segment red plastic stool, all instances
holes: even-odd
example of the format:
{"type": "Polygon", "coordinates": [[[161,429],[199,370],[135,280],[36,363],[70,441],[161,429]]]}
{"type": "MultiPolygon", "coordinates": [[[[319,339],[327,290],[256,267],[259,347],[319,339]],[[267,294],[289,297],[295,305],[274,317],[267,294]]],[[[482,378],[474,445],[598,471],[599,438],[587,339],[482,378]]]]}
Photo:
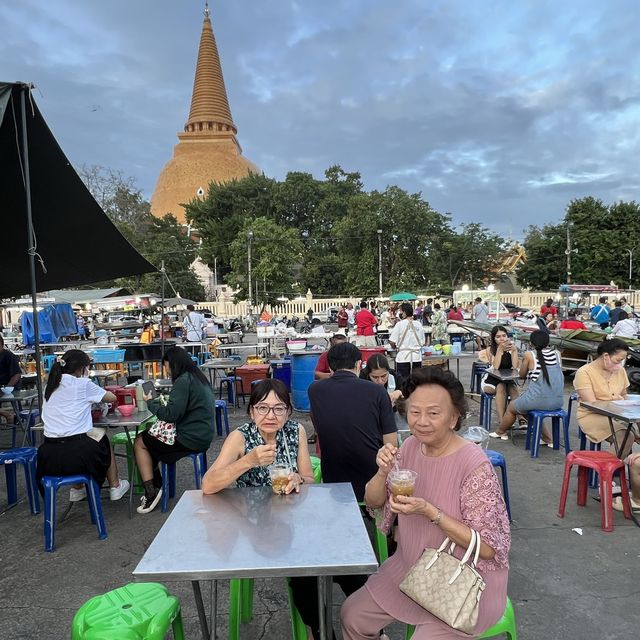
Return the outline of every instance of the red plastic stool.
{"type": "Polygon", "coordinates": [[[610,452],[596,451],[573,451],[566,455],[563,482],[558,512],[558,517],[564,517],[572,465],[578,465],[578,483],[577,502],[578,506],[585,506],[587,500],[588,478],[588,470],[592,469],[598,473],[600,477],[601,528],[606,532],[613,532],[612,484],[613,476],[618,472],[622,496],[624,518],[631,519],[631,509],[628,489],[626,479],[624,462],[610,452]]]}
{"type": "Polygon", "coordinates": [[[124,404],[131,405],[131,404],[136,405],[136,398],[135,389],[122,388],[115,391],[116,399],[116,407],[124,404]]]}

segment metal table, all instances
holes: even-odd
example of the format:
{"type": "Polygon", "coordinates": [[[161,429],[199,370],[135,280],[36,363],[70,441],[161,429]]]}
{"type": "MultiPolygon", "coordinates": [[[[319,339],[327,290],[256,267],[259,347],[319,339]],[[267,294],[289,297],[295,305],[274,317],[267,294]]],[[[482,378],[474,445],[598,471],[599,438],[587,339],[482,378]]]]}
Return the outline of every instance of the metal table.
{"type": "Polygon", "coordinates": [[[38,397],[38,392],[34,389],[28,390],[14,391],[10,394],[0,394],[0,403],[11,403],[14,412],[18,420],[18,424],[22,428],[24,433],[22,444],[24,448],[29,432],[29,420],[35,403],[38,397]],[[22,402],[28,403],[27,414],[24,419],[20,417],[21,407],[22,402]]]}
{"type": "MultiPolygon", "coordinates": [[[[118,413],[111,413],[93,422],[94,427],[102,427],[112,429],[123,427],[129,440],[133,442],[138,435],[140,424],[149,418],[153,414],[148,410],[140,412],[136,411],[129,417],[125,417],[118,413]],[[134,426],[135,430],[132,439],[129,428],[134,426]]],[[[130,478],[129,499],[129,518],[133,518],[133,496],[135,488],[133,482],[133,478],[130,478]]],[[[116,454],[120,457],[127,457],[120,454],[116,454]]]]}
{"type": "Polygon", "coordinates": [[[449,360],[456,360],[456,376],[459,380],[460,376],[460,360],[463,359],[475,358],[475,355],[472,353],[462,353],[458,354],[433,354],[428,356],[424,355],[422,359],[427,361],[432,360],[447,360],[447,366],[449,369],[449,360]]]}
{"type": "Polygon", "coordinates": [[[249,351],[254,351],[256,356],[259,356],[259,351],[265,346],[262,344],[246,344],[234,343],[232,344],[218,345],[215,350],[222,354],[229,353],[233,354],[237,354],[240,350],[249,351]]]}
{"type": "Polygon", "coordinates": [[[188,580],[192,583],[203,639],[216,638],[217,584],[218,579],[317,576],[319,589],[320,632],[323,640],[331,634],[331,575],[371,574],[379,567],[350,483],[315,485],[303,485],[299,494],[276,496],[269,487],[226,489],[214,495],[205,495],[195,490],[185,492],[133,572],[135,580],[164,582],[188,580]],[[211,581],[211,634],[208,624],[200,586],[201,579],[211,581]]]}

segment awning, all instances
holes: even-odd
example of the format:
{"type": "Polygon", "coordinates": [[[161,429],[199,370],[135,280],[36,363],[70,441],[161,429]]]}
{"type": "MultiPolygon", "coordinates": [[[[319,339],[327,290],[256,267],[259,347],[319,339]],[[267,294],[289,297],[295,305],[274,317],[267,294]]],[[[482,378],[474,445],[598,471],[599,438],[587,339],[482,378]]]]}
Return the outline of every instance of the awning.
{"type": "Polygon", "coordinates": [[[122,235],[96,202],[65,156],[43,118],[27,85],[19,83],[0,83],[0,217],[5,241],[0,256],[0,299],[31,293],[28,250],[29,240],[27,217],[27,179],[30,184],[33,231],[36,242],[36,291],[41,292],[156,271],[155,267],[136,251],[122,235]],[[27,158],[23,157],[23,135],[22,94],[26,96],[26,116],[25,120],[28,148],[27,158]]]}

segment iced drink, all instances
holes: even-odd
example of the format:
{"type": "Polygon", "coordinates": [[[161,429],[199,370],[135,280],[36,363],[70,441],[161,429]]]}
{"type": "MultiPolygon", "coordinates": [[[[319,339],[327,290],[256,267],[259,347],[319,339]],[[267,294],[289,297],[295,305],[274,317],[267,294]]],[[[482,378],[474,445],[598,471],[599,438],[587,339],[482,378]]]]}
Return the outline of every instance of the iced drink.
{"type": "Polygon", "coordinates": [[[269,466],[272,489],[275,494],[284,494],[286,488],[289,483],[288,477],[291,473],[291,469],[286,465],[278,464],[269,466]]]}
{"type": "Polygon", "coordinates": [[[417,473],[411,470],[405,470],[401,469],[392,471],[389,476],[391,492],[395,496],[413,496],[415,484],[417,477],[417,473]]]}

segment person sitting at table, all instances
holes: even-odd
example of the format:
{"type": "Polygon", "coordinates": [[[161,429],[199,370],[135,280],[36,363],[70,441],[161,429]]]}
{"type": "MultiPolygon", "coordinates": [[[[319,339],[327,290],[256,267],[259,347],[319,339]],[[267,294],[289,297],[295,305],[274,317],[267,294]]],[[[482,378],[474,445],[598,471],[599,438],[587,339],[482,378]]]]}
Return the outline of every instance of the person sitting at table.
{"type": "MultiPolygon", "coordinates": [[[[527,389],[517,399],[510,401],[497,429],[489,434],[492,438],[508,439],[507,432],[511,427],[518,415],[524,416],[531,410],[543,410],[554,411],[562,408],[564,401],[563,395],[564,383],[564,377],[558,352],[553,348],[549,347],[549,334],[541,329],[531,332],[530,343],[534,349],[525,353],[520,366],[520,377],[527,377],[529,383],[527,389]]],[[[552,445],[551,436],[543,429],[541,437],[545,444],[552,445]]]]}
{"type": "MultiPolygon", "coordinates": [[[[625,342],[617,338],[602,341],[597,348],[597,358],[579,369],[575,374],[574,385],[581,402],[610,401],[627,399],[627,389],[630,384],[624,366],[629,349],[625,342]]],[[[612,443],[614,438],[618,447],[621,446],[627,432],[627,425],[616,421],[610,423],[608,417],[594,412],[580,404],[577,411],[578,424],[589,441],[596,443],[606,441],[612,443]]],[[[630,469],[632,508],[636,510],[640,509],[640,457],[633,455],[631,460],[630,469]]],[[[620,451],[619,458],[624,458],[630,454],[634,441],[633,431],[627,438],[624,449],[620,451]]],[[[621,497],[617,496],[613,502],[613,508],[622,511],[621,497]]]]}
{"type": "MultiPolygon", "coordinates": [[[[326,351],[322,352],[319,358],[314,371],[314,379],[319,380],[331,377],[332,373],[328,363],[328,354],[329,350],[327,349],[326,351]]],[[[329,342],[329,348],[339,343],[347,341],[346,333],[344,329],[338,329],[330,339],[329,342]]]]}
{"type": "Polygon", "coordinates": [[[625,311],[619,311],[618,320],[612,330],[610,336],[622,338],[636,338],[639,332],[637,323],[636,323],[635,319],[630,318],[628,313],[625,311]]]}
{"type": "Polygon", "coordinates": [[[379,449],[376,459],[378,470],[366,485],[365,501],[369,509],[381,510],[381,531],[388,531],[397,515],[397,551],[381,565],[377,573],[369,577],[365,585],[346,599],[341,610],[343,640],[362,640],[376,638],[380,629],[394,620],[416,626],[413,638],[470,638],[467,634],[455,630],[434,616],[403,593],[398,586],[427,548],[438,548],[447,536],[457,545],[454,554],[460,560],[470,542],[472,528],[481,536],[481,545],[477,569],[486,584],[479,606],[478,618],[474,632],[474,638],[500,619],[506,606],[509,552],[511,540],[509,520],[499,483],[493,468],[482,448],[458,435],[467,407],[463,386],[451,372],[435,367],[415,369],[403,386],[403,394],[407,399],[407,417],[412,434],[399,448],[387,443],[379,449]],[[413,496],[392,495],[389,474],[395,468],[412,470],[418,473],[413,496]]]}
{"type": "MultiPolygon", "coordinates": [[[[18,357],[11,351],[5,348],[4,338],[0,334],[0,387],[14,387],[14,390],[19,389],[22,372],[19,363],[18,357]]],[[[17,419],[13,411],[6,409],[0,409],[0,416],[6,419],[7,423],[14,423],[17,419]]]]}
{"type": "MultiPolygon", "coordinates": [[[[505,412],[508,396],[513,400],[520,395],[515,381],[503,381],[492,375],[492,370],[511,369],[518,369],[520,363],[517,349],[509,337],[506,328],[501,325],[495,325],[491,330],[489,347],[479,352],[479,359],[490,365],[481,380],[481,387],[483,392],[489,395],[494,395],[496,400],[496,412],[501,422],[505,412]]],[[[522,419],[525,425],[527,420],[522,419]]]]}
{"type": "Polygon", "coordinates": [[[559,328],[561,330],[575,330],[577,329],[588,330],[588,328],[582,321],[577,319],[577,313],[575,309],[571,309],[568,311],[568,315],[567,319],[561,321],[559,328]]]}
{"type": "MultiPolygon", "coordinates": [[[[250,397],[247,411],[251,420],[229,434],[217,458],[203,478],[202,489],[204,494],[213,494],[231,485],[241,488],[272,485],[268,467],[273,464],[283,464],[288,466],[291,472],[284,493],[298,492],[302,483],[315,483],[304,427],[290,418],[293,410],[289,392],[284,384],[278,379],[266,379],[255,385],[250,397]]],[[[295,598],[300,602],[311,602],[316,601],[315,580],[292,579],[291,585],[295,598]]],[[[301,612],[304,622],[311,628],[315,638],[319,638],[317,607],[312,605],[307,613],[303,606],[301,612]]]]}
{"type": "MultiPolygon", "coordinates": [[[[101,486],[107,478],[110,489],[110,500],[119,500],[129,489],[129,481],[119,478],[116,460],[109,440],[103,428],[93,428],[91,409],[93,403],[116,401],[116,396],[100,387],[89,379],[90,358],[86,352],[76,349],[72,349],[57,357],[51,368],[45,390],[42,417],[44,425],[44,442],[38,449],[36,473],[37,486],[42,494],[41,478],[45,476],[89,475],[101,486]]],[[[86,499],[86,487],[79,485],[70,490],[70,502],[86,499]]]]}
{"type": "Polygon", "coordinates": [[[397,401],[402,397],[401,384],[401,379],[397,372],[391,369],[387,358],[383,354],[377,353],[368,358],[366,365],[362,370],[360,374],[360,378],[374,382],[375,384],[382,385],[388,392],[391,403],[395,407],[397,401]]]}
{"type": "Polygon", "coordinates": [[[175,442],[171,446],[144,431],[135,439],[134,452],[145,492],[136,511],[142,515],[151,512],[158,504],[162,496],[162,480],[158,467],[159,462],[174,463],[190,454],[200,453],[208,449],[213,438],[215,419],[215,398],[211,387],[205,376],[184,348],[174,346],[167,350],[162,361],[168,364],[173,385],[166,405],[158,398],[152,400],[152,394],[144,394],[144,399],[148,404],[149,411],[160,419],[175,425],[175,442]]]}

